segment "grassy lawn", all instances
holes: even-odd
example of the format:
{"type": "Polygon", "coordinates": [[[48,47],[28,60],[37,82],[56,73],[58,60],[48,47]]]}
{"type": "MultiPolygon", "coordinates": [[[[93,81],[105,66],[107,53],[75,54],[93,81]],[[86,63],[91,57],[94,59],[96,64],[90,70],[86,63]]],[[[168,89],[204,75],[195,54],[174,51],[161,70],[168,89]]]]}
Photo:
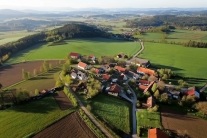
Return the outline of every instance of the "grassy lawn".
{"type": "Polygon", "coordinates": [[[126,102],[115,97],[110,96],[102,94],[101,94],[94,98],[91,104],[92,108],[92,112],[99,118],[104,121],[111,126],[111,127],[115,132],[119,132],[121,131],[126,133],[129,134],[130,130],[130,114],[129,116],[130,105],[126,102]]]}
{"type": "Polygon", "coordinates": [[[55,85],[55,76],[58,77],[59,71],[62,69],[58,68],[56,68],[52,70],[47,73],[45,73],[36,77],[19,84],[9,87],[9,88],[13,88],[20,89],[24,90],[24,89],[30,92],[30,95],[33,95],[36,88],[37,89],[40,91],[44,89],[50,89],[54,87],[55,85]]]}
{"type": "Polygon", "coordinates": [[[63,110],[65,111],[60,110],[58,105],[57,105],[55,100],[51,97],[48,97],[43,99],[36,101],[23,105],[21,105],[4,110],[0,112],[0,137],[3,138],[12,138],[23,137],[29,134],[32,134],[37,132],[41,130],[55,121],[72,112],[72,108],[71,110],[63,110]]]}
{"type": "Polygon", "coordinates": [[[140,45],[134,42],[122,41],[108,39],[100,38],[93,38],[89,39],[77,39],[65,41],[67,43],[66,44],[54,46],[47,46],[50,44],[46,44],[39,46],[35,46],[32,48],[25,50],[20,53],[17,54],[7,62],[9,63],[13,63],[20,62],[24,60],[28,60],[47,59],[63,59],[71,52],[78,52],[81,54],[86,55],[90,55],[92,54],[98,57],[103,56],[114,56],[121,52],[123,52],[129,55],[131,55],[135,53],[140,49],[140,45]]]}
{"type": "Polygon", "coordinates": [[[4,32],[0,32],[0,45],[10,42],[15,41],[19,39],[24,37],[25,36],[32,35],[30,34],[34,34],[37,32],[28,32],[25,30],[21,30],[23,31],[12,31],[4,32]]]}
{"type": "MultiPolygon", "coordinates": [[[[190,40],[205,42],[207,42],[207,32],[205,31],[198,31],[182,30],[175,30],[175,32],[173,32],[168,35],[167,34],[167,39],[165,39],[169,42],[188,42],[190,40]]],[[[153,33],[147,33],[144,35],[137,35],[137,37],[147,40],[153,40],[158,41],[163,40],[163,35],[164,37],[163,33],[155,32],[153,33]]]]}
{"type": "Polygon", "coordinates": [[[207,71],[206,73],[207,67],[207,63],[206,61],[207,57],[206,52],[207,54],[207,49],[183,47],[183,46],[169,44],[155,43],[146,42],[145,45],[145,49],[141,55],[140,54],[141,57],[149,59],[152,63],[157,65],[161,68],[170,68],[177,73],[188,77],[201,78],[207,79],[207,71]]]}
{"type": "Polygon", "coordinates": [[[149,112],[146,110],[139,110],[136,115],[137,117],[137,126],[140,127],[147,127],[160,128],[161,126],[160,113],[158,112],[149,112]]]}

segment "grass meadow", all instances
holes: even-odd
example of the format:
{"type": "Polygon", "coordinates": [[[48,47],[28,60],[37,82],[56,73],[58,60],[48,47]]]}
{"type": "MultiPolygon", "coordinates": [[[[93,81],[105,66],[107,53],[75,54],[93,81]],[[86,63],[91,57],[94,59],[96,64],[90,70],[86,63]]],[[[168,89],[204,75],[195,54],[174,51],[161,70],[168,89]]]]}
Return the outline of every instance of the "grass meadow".
{"type": "Polygon", "coordinates": [[[26,90],[29,92],[30,96],[34,96],[35,89],[39,89],[37,90],[41,91],[45,89],[50,89],[54,87],[55,85],[55,78],[58,78],[59,73],[61,69],[59,68],[54,68],[54,69],[49,71],[49,72],[42,74],[28,80],[13,86],[7,88],[15,89],[19,89],[26,90]]]}
{"type": "Polygon", "coordinates": [[[12,31],[4,32],[0,32],[0,45],[10,42],[15,41],[26,36],[36,33],[34,32],[28,32],[25,30],[21,30],[23,31],[12,31]]]}
{"type": "Polygon", "coordinates": [[[63,59],[71,52],[77,52],[83,55],[89,55],[93,54],[97,57],[104,56],[114,56],[121,52],[123,52],[129,55],[131,55],[135,53],[140,49],[140,45],[134,42],[122,41],[109,39],[99,38],[93,38],[89,39],[76,39],[64,41],[67,43],[62,45],[48,46],[51,44],[38,45],[26,50],[22,51],[19,53],[13,56],[8,62],[9,63],[15,63],[25,61],[43,59],[63,59]]]}
{"type": "Polygon", "coordinates": [[[60,110],[60,109],[55,100],[53,97],[47,97],[40,100],[32,102],[22,105],[16,106],[0,112],[0,137],[3,138],[12,138],[23,137],[29,135],[35,134],[54,122],[65,116],[74,110],[70,109],[72,110],[60,110]]]}
{"type": "Polygon", "coordinates": [[[129,115],[130,109],[130,105],[122,100],[121,100],[116,97],[109,96],[107,95],[101,94],[96,97],[95,97],[91,103],[92,109],[92,111],[95,115],[96,116],[106,123],[116,132],[121,130],[123,132],[129,134],[130,132],[130,113],[129,115]],[[115,128],[117,129],[114,129],[115,128]]]}
{"type": "MultiPolygon", "coordinates": [[[[205,31],[198,31],[182,30],[175,30],[175,32],[171,32],[171,33],[167,35],[167,39],[165,39],[169,42],[189,42],[189,40],[192,40],[202,42],[207,42],[207,32],[205,31]]],[[[162,41],[164,36],[163,33],[157,32],[153,32],[155,33],[147,33],[144,35],[137,35],[136,37],[147,40],[162,41]]]]}
{"type": "Polygon", "coordinates": [[[161,68],[170,68],[177,73],[187,77],[200,78],[202,78],[207,79],[207,63],[206,61],[207,57],[206,52],[207,54],[207,49],[205,48],[193,48],[176,45],[169,44],[155,43],[146,42],[144,45],[145,45],[145,49],[140,56],[140,57],[148,59],[152,62],[151,63],[161,68]]]}

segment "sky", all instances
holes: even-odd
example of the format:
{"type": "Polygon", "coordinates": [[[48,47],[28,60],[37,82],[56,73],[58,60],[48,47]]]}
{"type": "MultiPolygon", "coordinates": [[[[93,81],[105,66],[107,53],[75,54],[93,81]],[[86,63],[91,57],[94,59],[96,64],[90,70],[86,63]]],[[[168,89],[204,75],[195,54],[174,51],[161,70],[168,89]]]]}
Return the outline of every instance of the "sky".
{"type": "Polygon", "coordinates": [[[169,8],[173,7],[180,8],[203,8],[207,7],[207,3],[206,0],[0,0],[0,9],[31,9],[36,10],[34,9],[45,10],[55,9],[68,8],[73,8],[77,9],[84,8],[169,8]]]}

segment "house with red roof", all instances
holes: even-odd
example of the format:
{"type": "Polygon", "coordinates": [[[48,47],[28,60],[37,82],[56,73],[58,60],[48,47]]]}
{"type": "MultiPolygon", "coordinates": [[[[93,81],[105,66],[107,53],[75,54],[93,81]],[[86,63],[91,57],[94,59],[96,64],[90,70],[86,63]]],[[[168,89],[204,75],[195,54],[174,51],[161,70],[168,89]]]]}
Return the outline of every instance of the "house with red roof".
{"type": "Polygon", "coordinates": [[[89,55],[89,57],[88,58],[93,61],[95,61],[95,59],[96,59],[94,55],[89,55]]]}
{"type": "Polygon", "coordinates": [[[148,132],[148,138],[168,138],[170,137],[158,128],[152,128],[154,129],[149,129],[148,132]]]}
{"type": "Polygon", "coordinates": [[[147,99],[147,104],[146,102],[147,106],[147,107],[152,108],[150,107],[154,107],[156,103],[154,98],[151,96],[147,99]]]}
{"type": "Polygon", "coordinates": [[[151,90],[152,87],[155,82],[154,81],[150,83],[144,91],[144,93],[151,90]]]}
{"type": "Polygon", "coordinates": [[[70,58],[75,59],[79,59],[80,58],[80,54],[78,53],[71,52],[69,55],[70,58]]]}
{"type": "Polygon", "coordinates": [[[120,66],[115,66],[114,68],[118,71],[122,73],[125,73],[127,71],[126,68],[124,68],[120,66]]]}
{"type": "Polygon", "coordinates": [[[195,90],[195,87],[192,87],[188,88],[188,89],[186,93],[187,95],[194,96],[199,99],[200,97],[200,93],[195,90]]]}
{"type": "Polygon", "coordinates": [[[137,68],[137,72],[141,74],[145,74],[150,75],[150,76],[155,74],[155,71],[147,68],[139,67],[137,68]]]}
{"type": "Polygon", "coordinates": [[[108,92],[108,94],[115,96],[119,96],[118,95],[121,91],[121,87],[117,84],[112,84],[109,89],[108,92]]]}
{"type": "Polygon", "coordinates": [[[102,79],[107,81],[108,80],[109,80],[111,76],[107,74],[103,74],[102,77],[102,79]]]}
{"type": "Polygon", "coordinates": [[[77,67],[84,70],[88,68],[88,65],[86,63],[80,62],[79,62],[77,66],[79,66],[77,67]]]}

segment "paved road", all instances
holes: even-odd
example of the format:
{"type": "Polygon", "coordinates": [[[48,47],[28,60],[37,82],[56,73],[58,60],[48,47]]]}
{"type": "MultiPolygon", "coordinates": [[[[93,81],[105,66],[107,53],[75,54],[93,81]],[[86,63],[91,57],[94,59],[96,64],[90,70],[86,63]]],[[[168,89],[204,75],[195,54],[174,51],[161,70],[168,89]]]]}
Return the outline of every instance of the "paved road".
{"type": "Polygon", "coordinates": [[[143,41],[139,40],[141,47],[141,48],[138,52],[134,54],[132,58],[134,58],[138,56],[140,53],[141,55],[141,52],[145,49],[143,41]]]}
{"type": "Polygon", "coordinates": [[[80,100],[72,91],[73,90],[69,90],[73,93],[74,96],[77,100],[80,106],[80,107],[86,114],[95,125],[102,131],[105,136],[109,138],[113,138],[113,136],[108,132],[109,131],[105,129],[94,117],[87,109],[80,100]]]}

